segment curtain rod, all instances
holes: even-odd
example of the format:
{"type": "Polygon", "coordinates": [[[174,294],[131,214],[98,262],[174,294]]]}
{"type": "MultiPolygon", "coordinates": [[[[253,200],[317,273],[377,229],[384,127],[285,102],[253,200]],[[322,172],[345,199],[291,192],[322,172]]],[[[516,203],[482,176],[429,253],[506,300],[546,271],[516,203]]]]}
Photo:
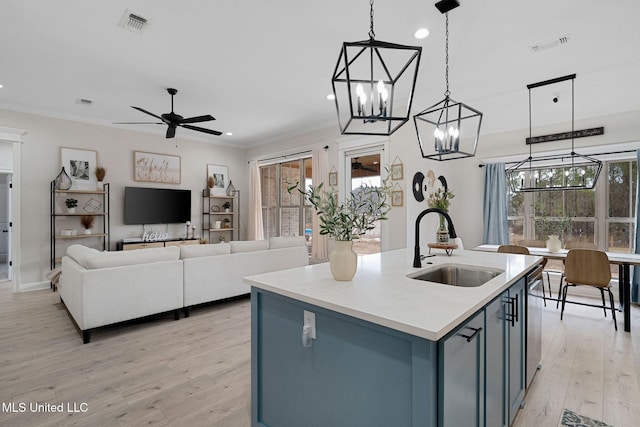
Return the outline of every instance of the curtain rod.
{"type": "MultiPolygon", "coordinates": [[[[598,156],[617,154],[632,153],[633,153],[637,151],[638,150],[622,150],[620,151],[604,152],[587,154],[592,157],[598,156]]],[[[506,165],[510,165],[517,164],[522,162],[522,160],[517,161],[505,162],[503,163],[506,165]]],[[[557,158],[559,159],[566,158],[572,156],[569,154],[565,155],[558,155],[557,158]]],[[[481,168],[487,165],[483,163],[484,164],[480,164],[477,166],[481,168]]],[[[534,156],[533,161],[535,161],[535,157],[534,156]]],[[[489,162],[489,164],[491,163],[493,162],[489,162]]]]}
{"type": "MultiPolygon", "coordinates": [[[[256,160],[259,162],[264,162],[272,160],[281,159],[286,159],[287,157],[291,157],[303,154],[308,154],[306,153],[312,154],[312,150],[306,150],[299,152],[286,154],[269,158],[262,159],[256,160]]],[[[329,149],[329,145],[327,145],[323,147],[325,151],[329,149]]],[[[249,161],[246,163],[250,163],[249,161]]]]}

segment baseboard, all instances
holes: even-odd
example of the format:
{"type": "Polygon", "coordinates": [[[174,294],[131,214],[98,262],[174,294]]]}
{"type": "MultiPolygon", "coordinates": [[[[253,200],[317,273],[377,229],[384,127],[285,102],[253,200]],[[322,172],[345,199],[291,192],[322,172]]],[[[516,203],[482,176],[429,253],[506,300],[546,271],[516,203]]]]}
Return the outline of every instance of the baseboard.
{"type": "Polygon", "coordinates": [[[43,281],[41,282],[37,282],[23,283],[18,285],[18,289],[17,292],[27,292],[40,290],[51,289],[50,282],[48,281],[43,281]]]}

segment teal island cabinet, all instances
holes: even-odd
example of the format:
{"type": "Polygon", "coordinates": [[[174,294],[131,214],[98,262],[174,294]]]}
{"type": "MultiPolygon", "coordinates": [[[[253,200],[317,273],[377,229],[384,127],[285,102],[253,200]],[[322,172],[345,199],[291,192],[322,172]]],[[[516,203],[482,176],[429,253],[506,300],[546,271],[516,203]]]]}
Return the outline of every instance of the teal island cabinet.
{"type": "Polygon", "coordinates": [[[352,282],[338,282],[332,279],[328,265],[322,264],[247,277],[244,281],[251,285],[252,371],[252,425],[268,427],[306,426],[507,426],[524,397],[526,275],[542,260],[538,257],[457,250],[451,257],[435,256],[421,269],[411,268],[413,250],[403,250],[359,257],[358,271],[352,282]],[[453,286],[407,277],[425,271],[453,266],[496,271],[497,276],[476,287],[453,286]]]}

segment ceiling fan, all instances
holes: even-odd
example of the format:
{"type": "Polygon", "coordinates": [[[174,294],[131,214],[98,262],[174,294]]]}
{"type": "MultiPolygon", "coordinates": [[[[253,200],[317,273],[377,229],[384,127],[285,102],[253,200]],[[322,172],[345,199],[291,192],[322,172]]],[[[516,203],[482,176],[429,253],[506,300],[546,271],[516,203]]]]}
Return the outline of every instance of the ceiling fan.
{"type": "Polygon", "coordinates": [[[186,118],[173,112],[173,98],[176,93],[177,95],[178,90],[173,88],[167,88],[167,92],[171,95],[171,112],[162,114],[159,116],[136,106],[131,106],[132,108],[161,120],[160,122],[118,122],[113,124],[164,124],[168,126],[166,134],[166,138],[174,138],[176,130],[178,126],[188,129],[218,136],[222,134],[221,132],[205,128],[189,125],[192,123],[196,123],[215,120],[215,118],[210,115],[205,115],[186,118]]]}
{"type": "Polygon", "coordinates": [[[371,168],[366,166],[362,163],[358,161],[359,157],[355,157],[352,159],[351,168],[353,170],[363,170],[372,172],[376,173],[380,172],[375,168],[371,168]]]}

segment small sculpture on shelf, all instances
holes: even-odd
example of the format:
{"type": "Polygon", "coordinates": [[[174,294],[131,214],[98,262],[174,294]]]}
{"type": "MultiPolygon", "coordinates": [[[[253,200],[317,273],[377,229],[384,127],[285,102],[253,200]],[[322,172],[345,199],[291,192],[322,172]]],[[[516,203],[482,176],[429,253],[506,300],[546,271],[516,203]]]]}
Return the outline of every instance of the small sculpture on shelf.
{"type": "Polygon", "coordinates": [[[54,181],[55,188],[59,190],[68,190],[72,187],[72,182],[70,177],[66,172],[64,167],[63,166],[60,172],[57,176],[54,181]]]}
{"type": "Polygon", "coordinates": [[[67,208],[68,213],[75,213],[76,208],[78,204],[78,200],[73,198],[68,198],[65,200],[65,204],[67,208]]]}

